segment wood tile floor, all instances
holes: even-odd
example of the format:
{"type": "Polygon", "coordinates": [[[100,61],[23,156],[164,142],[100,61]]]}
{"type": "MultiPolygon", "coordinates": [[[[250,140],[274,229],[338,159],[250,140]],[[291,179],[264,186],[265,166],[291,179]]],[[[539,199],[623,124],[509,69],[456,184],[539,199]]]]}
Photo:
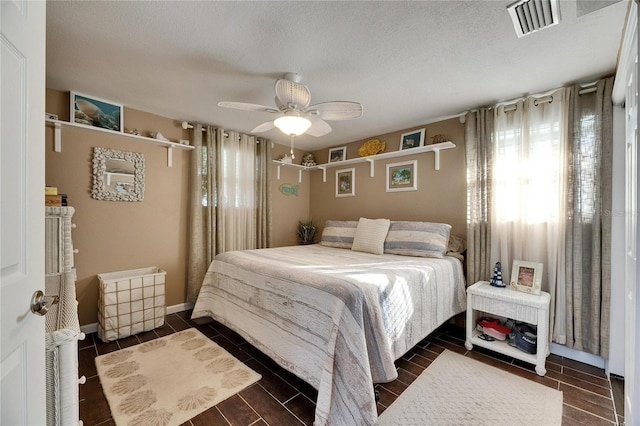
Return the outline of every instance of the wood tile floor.
{"type": "MultiPolygon", "coordinates": [[[[189,328],[195,327],[244,363],[262,375],[260,381],[187,422],[188,426],[211,425],[267,425],[278,426],[312,424],[317,393],[311,386],[284,370],[234,332],[216,322],[200,325],[190,320],[190,311],[168,315],[165,326],[155,330],[109,343],[102,342],[95,333],[88,335],[84,341],[79,342],[79,373],[87,378],[86,384],[80,386],[80,417],[86,426],[114,424],[96,372],[94,357],[189,328]]],[[[477,347],[472,351],[467,351],[464,346],[464,329],[447,324],[430,335],[397,362],[399,378],[391,383],[375,385],[379,392],[378,413],[383,412],[445,348],[563,392],[563,425],[622,425],[624,420],[619,411],[616,417],[611,385],[603,370],[551,354],[547,361],[547,375],[539,378],[531,365],[477,347]]]]}

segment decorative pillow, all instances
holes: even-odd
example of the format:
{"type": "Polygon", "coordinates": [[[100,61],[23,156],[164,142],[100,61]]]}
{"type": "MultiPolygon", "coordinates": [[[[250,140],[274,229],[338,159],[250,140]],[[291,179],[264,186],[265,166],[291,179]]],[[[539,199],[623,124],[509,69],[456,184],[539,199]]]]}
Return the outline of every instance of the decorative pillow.
{"type": "Polygon", "coordinates": [[[351,250],[376,254],[384,254],[384,244],[391,222],[387,219],[372,219],[360,218],[357,227],[351,250]]]}
{"type": "Polygon", "coordinates": [[[349,221],[327,220],[324,227],[320,243],[322,245],[331,247],[351,249],[356,230],[359,221],[349,221]]]}
{"type": "Polygon", "coordinates": [[[400,255],[423,257],[443,258],[447,250],[451,226],[447,224],[425,222],[403,221],[392,221],[384,245],[384,253],[400,255]]]}
{"type": "Polygon", "coordinates": [[[461,237],[457,236],[451,234],[449,238],[448,247],[448,248],[447,252],[451,252],[460,253],[464,252],[466,249],[466,240],[461,237]]]}

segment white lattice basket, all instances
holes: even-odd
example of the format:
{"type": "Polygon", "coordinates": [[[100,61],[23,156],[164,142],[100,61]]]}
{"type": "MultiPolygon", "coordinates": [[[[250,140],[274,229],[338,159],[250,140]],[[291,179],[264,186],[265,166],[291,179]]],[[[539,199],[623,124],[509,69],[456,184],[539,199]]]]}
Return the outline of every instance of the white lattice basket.
{"type": "Polygon", "coordinates": [[[98,335],[102,341],[108,342],[153,329],[164,325],[166,312],[165,301],[165,278],[166,272],[156,267],[148,267],[139,269],[99,274],[98,325],[98,335]]]}

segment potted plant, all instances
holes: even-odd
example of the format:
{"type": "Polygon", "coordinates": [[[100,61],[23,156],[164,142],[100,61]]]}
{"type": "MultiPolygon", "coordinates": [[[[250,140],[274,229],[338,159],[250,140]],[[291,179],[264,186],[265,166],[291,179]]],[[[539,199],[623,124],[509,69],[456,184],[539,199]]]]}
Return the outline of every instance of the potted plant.
{"type": "Polygon", "coordinates": [[[297,231],[297,236],[299,243],[304,245],[313,244],[317,227],[311,219],[307,221],[299,221],[297,231]]]}

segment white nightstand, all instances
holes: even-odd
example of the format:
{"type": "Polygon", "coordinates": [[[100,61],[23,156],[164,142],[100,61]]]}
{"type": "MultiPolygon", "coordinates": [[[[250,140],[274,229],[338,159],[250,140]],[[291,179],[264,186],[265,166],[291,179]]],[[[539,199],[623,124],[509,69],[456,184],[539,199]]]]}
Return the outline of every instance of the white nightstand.
{"type": "Polygon", "coordinates": [[[474,344],[512,357],[536,365],[536,373],[543,377],[546,373],[545,362],[549,352],[549,316],[550,294],[542,291],[540,295],[534,295],[514,290],[509,287],[502,288],[491,286],[487,281],[480,281],[469,287],[467,291],[466,338],[465,346],[468,350],[472,350],[474,344]],[[486,341],[479,338],[480,332],[475,328],[479,312],[512,319],[537,326],[537,347],[536,354],[530,354],[510,345],[505,341],[486,341]]]}

